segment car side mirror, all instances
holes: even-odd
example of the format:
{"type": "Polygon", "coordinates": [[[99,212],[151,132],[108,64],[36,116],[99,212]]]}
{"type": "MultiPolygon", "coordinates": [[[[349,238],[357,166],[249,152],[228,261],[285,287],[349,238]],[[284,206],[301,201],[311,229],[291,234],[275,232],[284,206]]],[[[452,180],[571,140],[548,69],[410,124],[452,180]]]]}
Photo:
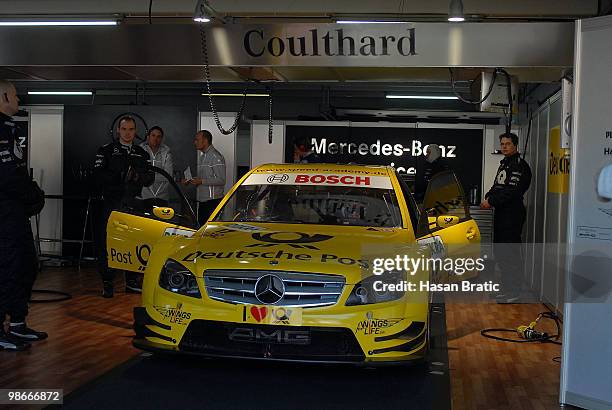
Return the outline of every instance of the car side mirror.
{"type": "Polygon", "coordinates": [[[158,218],[164,220],[168,220],[172,219],[175,215],[175,212],[173,208],[167,207],[154,207],[153,210],[153,214],[158,218]]]}
{"type": "Polygon", "coordinates": [[[455,225],[459,223],[459,217],[457,216],[447,215],[443,215],[437,217],[436,223],[439,228],[443,228],[455,225]]]}

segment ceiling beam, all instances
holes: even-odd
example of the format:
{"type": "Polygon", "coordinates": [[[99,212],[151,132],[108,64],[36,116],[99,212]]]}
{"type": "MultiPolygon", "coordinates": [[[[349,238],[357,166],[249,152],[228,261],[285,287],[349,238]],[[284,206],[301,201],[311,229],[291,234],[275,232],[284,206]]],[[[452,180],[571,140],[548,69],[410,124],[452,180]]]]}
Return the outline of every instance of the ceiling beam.
{"type": "MultiPolygon", "coordinates": [[[[214,11],[227,16],[314,16],[349,15],[357,14],[370,15],[391,14],[395,15],[448,14],[449,0],[430,0],[426,2],[419,0],[381,0],[374,2],[347,0],[300,0],[280,2],[276,0],[208,0],[214,11]]],[[[494,17],[584,17],[597,15],[599,0],[524,0],[502,1],[480,0],[464,0],[464,14],[494,17]]],[[[81,0],[77,2],[70,0],[2,0],[1,16],[20,15],[70,14],[112,14],[117,13],[129,16],[148,14],[148,2],[141,0],[81,0]]],[[[172,1],[153,1],[152,14],[159,16],[189,16],[193,14],[196,0],[174,0],[172,1]]]]}

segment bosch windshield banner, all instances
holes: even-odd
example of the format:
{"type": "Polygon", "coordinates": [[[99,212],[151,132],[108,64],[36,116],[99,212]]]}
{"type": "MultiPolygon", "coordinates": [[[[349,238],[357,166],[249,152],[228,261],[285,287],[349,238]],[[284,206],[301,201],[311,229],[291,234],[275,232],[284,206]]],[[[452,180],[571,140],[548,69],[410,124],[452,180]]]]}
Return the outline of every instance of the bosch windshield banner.
{"type": "Polygon", "coordinates": [[[315,173],[289,173],[267,174],[259,174],[253,173],[244,181],[243,185],[311,185],[334,186],[349,186],[369,188],[391,189],[392,187],[389,177],[362,175],[315,173]]]}
{"type": "Polygon", "coordinates": [[[424,155],[428,144],[436,144],[440,146],[442,159],[449,168],[455,172],[465,187],[480,186],[482,177],[483,129],[411,128],[301,125],[287,125],[285,135],[285,162],[290,163],[294,162],[294,150],[296,142],[307,141],[318,162],[329,163],[351,163],[377,165],[392,165],[400,175],[420,175],[427,164],[424,155]]]}

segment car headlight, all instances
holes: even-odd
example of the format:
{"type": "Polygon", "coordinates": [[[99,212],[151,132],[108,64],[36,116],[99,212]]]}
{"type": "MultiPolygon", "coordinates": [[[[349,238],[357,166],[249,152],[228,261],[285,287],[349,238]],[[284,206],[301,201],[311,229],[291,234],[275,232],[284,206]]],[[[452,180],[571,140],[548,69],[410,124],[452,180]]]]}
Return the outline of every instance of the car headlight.
{"type": "Polygon", "coordinates": [[[201,298],[200,291],[195,276],[185,267],[176,261],[168,258],[162,269],[159,278],[159,284],[162,288],[175,293],[196,298],[201,298]]]}
{"type": "Polygon", "coordinates": [[[364,279],[355,285],[345,304],[347,306],[371,304],[387,302],[397,300],[404,296],[405,291],[390,291],[386,289],[382,290],[380,284],[398,284],[404,280],[405,274],[402,272],[386,272],[381,275],[370,276],[364,279]],[[380,282],[376,287],[375,282],[380,282]]]}

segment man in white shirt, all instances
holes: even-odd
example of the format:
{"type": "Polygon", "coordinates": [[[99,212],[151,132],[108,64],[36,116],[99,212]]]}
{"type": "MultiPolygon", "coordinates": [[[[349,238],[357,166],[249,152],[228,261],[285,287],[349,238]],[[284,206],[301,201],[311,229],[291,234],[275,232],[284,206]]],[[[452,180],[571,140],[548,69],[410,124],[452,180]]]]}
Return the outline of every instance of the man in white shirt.
{"type": "Polygon", "coordinates": [[[209,217],[220,202],[224,195],[224,188],[226,181],[226,169],[225,160],[222,154],[212,146],[212,134],[206,130],[201,130],[196,133],[194,140],[195,147],[198,151],[197,168],[197,177],[185,182],[196,186],[198,206],[198,221],[200,225],[205,224],[209,217]]]}
{"type": "MultiPolygon", "coordinates": [[[[149,129],[146,141],[139,145],[149,154],[153,166],[163,169],[172,177],[174,171],[172,154],[169,147],[163,143],[164,132],[162,128],[158,126],[154,126],[149,129]]],[[[167,179],[162,175],[156,172],[154,183],[150,186],[143,188],[141,196],[144,201],[144,208],[149,210],[156,206],[168,206],[169,198],[169,189],[167,179]]]]}

